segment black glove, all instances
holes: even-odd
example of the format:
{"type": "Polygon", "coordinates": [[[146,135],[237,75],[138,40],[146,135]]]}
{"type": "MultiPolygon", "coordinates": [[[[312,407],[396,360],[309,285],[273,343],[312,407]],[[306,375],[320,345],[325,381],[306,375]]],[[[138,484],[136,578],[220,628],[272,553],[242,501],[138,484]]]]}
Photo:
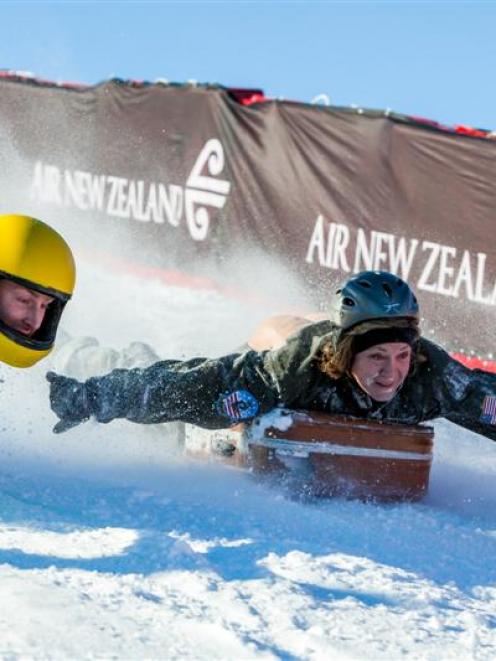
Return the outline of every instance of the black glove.
{"type": "Polygon", "coordinates": [[[46,377],[50,384],[50,400],[51,408],[60,419],[53,429],[54,433],[61,433],[89,419],[90,415],[89,403],[85,384],[74,379],[59,375],[54,372],[48,372],[46,377]]]}

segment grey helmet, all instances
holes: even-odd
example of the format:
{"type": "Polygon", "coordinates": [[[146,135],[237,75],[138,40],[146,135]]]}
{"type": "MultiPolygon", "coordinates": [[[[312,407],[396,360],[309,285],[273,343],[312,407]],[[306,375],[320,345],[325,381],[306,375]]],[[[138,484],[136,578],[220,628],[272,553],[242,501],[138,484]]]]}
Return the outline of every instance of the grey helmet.
{"type": "Polygon", "coordinates": [[[417,299],[408,284],[396,275],[385,271],[365,271],[354,275],[349,279],[335,292],[331,306],[330,320],[344,332],[359,323],[376,319],[409,318],[419,320],[419,311],[417,299]]]}

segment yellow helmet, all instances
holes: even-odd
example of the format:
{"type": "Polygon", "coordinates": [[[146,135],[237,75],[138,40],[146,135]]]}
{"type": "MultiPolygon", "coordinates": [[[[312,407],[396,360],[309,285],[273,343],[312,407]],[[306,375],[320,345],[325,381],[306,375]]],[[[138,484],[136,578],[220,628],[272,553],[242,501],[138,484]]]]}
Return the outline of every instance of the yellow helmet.
{"type": "Polygon", "coordinates": [[[53,229],[43,222],[28,216],[14,214],[0,216],[0,279],[6,279],[34,291],[48,295],[54,299],[48,306],[41,327],[31,336],[27,336],[11,328],[0,319],[0,361],[15,367],[30,367],[49,354],[53,347],[58,326],[63,309],[73,293],[75,282],[75,264],[71,250],[63,238],[53,229]]]}

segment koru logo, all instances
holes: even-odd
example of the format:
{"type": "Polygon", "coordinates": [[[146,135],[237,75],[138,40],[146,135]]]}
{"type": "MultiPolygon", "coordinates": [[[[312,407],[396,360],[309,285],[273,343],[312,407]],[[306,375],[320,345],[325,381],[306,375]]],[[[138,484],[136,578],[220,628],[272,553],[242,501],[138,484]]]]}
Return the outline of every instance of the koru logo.
{"type": "Polygon", "coordinates": [[[218,138],[210,138],[204,145],[194,163],[185,185],[168,184],[107,174],[99,174],[87,171],[66,169],[39,161],[35,163],[30,193],[31,198],[46,204],[75,207],[83,211],[105,213],[110,217],[131,218],[143,222],[168,223],[174,227],[178,227],[184,216],[189,233],[193,240],[202,241],[206,239],[209,229],[211,211],[224,208],[232,183],[220,177],[225,167],[224,147],[218,138]]]}
{"type": "Polygon", "coordinates": [[[208,207],[220,209],[224,206],[231,187],[230,181],[218,178],[224,168],[225,161],[222,143],[217,138],[211,138],[205,145],[199,155],[193,167],[186,184],[185,195],[185,211],[188,228],[193,239],[201,241],[205,239],[208,232],[210,220],[208,207]],[[202,173],[206,169],[208,174],[202,173]]]}

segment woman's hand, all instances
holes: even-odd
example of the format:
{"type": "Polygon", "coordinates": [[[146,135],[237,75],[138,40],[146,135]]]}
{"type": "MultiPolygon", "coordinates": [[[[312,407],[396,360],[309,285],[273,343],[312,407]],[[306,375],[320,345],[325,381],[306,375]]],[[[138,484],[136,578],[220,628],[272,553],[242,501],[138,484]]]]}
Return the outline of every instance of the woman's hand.
{"type": "Polygon", "coordinates": [[[90,415],[89,402],[85,384],[74,379],[59,375],[54,372],[48,372],[46,377],[50,385],[50,404],[53,411],[60,419],[53,429],[54,433],[61,433],[89,419],[90,415]]]}

